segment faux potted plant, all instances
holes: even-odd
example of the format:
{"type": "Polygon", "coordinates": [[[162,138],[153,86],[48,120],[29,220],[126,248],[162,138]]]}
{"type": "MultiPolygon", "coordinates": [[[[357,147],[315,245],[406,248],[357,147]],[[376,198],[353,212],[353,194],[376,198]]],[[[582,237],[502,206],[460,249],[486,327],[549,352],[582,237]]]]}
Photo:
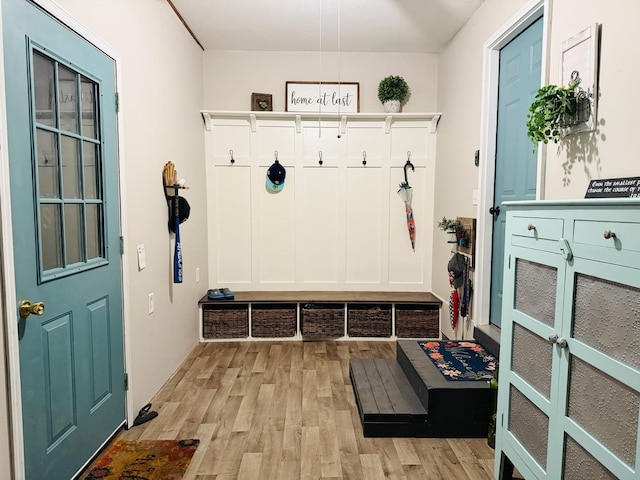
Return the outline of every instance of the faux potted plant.
{"type": "Polygon", "coordinates": [[[407,82],[400,76],[389,75],[381,80],[378,87],[378,98],[383,103],[385,111],[389,113],[399,112],[402,104],[409,92],[409,88],[407,82]]]}
{"type": "Polygon", "coordinates": [[[534,100],[530,106],[526,124],[528,129],[528,136],[536,146],[540,141],[546,144],[551,141],[557,144],[562,136],[563,128],[583,121],[578,114],[581,110],[585,110],[588,116],[588,104],[586,110],[583,102],[588,102],[588,96],[579,86],[580,80],[577,75],[572,75],[572,80],[568,86],[547,85],[539,89],[534,100]]]}
{"type": "Polygon", "coordinates": [[[458,228],[460,224],[459,220],[455,219],[447,219],[446,217],[442,217],[442,219],[437,222],[438,228],[445,232],[450,233],[455,233],[458,228]]]}

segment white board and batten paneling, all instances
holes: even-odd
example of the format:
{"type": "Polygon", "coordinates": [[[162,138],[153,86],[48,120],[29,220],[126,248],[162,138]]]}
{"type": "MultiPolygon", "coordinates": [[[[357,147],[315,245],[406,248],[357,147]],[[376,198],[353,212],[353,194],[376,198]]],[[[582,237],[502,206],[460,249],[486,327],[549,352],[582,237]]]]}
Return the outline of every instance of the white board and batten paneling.
{"type": "Polygon", "coordinates": [[[320,290],[375,291],[427,291],[431,290],[430,267],[434,221],[433,207],[437,114],[369,114],[327,115],[320,119],[316,115],[280,112],[202,112],[206,129],[206,169],[209,219],[208,226],[210,288],[225,286],[237,291],[320,290]],[[397,194],[409,153],[415,170],[408,169],[407,174],[413,193],[413,208],[416,227],[415,251],[411,249],[403,200],[397,194]],[[266,173],[276,156],[286,170],[285,186],[280,193],[270,193],[265,187],[266,173]]]}

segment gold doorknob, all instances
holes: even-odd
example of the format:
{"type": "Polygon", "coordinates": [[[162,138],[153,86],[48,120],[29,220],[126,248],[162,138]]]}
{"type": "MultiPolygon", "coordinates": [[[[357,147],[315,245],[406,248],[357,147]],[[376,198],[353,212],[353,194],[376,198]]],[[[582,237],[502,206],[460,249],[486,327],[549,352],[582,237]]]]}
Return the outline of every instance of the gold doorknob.
{"type": "Polygon", "coordinates": [[[21,317],[24,318],[28,317],[30,314],[39,315],[43,315],[45,306],[43,302],[32,303],[28,300],[22,300],[19,305],[19,312],[21,317]]]}

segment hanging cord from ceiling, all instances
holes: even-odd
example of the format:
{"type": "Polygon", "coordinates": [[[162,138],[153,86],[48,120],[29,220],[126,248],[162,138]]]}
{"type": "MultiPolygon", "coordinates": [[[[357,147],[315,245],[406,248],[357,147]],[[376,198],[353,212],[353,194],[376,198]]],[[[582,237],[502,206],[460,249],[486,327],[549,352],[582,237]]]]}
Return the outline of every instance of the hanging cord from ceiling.
{"type": "MultiPolygon", "coordinates": [[[[320,5],[319,24],[319,49],[320,57],[319,61],[320,67],[320,78],[318,86],[318,99],[322,97],[322,89],[323,67],[323,53],[322,48],[323,20],[322,16],[323,12],[322,6],[323,0],[319,0],[320,5]]],[[[321,135],[322,126],[321,123],[321,107],[322,103],[318,102],[318,136],[320,139],[321,135]]]]}

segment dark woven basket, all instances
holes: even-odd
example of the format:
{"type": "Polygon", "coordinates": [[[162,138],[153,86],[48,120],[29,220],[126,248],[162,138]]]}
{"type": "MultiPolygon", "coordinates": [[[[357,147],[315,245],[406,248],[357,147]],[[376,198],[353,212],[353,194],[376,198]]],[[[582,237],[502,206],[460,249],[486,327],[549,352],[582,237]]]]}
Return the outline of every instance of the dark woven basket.
{"type": "Polygon", "coordinates": [[[439,306],[435,305],[418,305],[402,304],[396,306],[396,336],[400,338],[439,338],[440,334],[439,319],[439,306]]]}
{"type": "Polygon", "coordinates": [[[249,332],[248,325],[248,305],[203,305],[203,338],[243,338],[248,337],[249,332]]]}
{"type": "Polygon", "coordinates": [[[255,304],[252,305],[251,322],[252,326],[251,331],[252,336],[258,338],[268,338],[272,337],[277,338],[288,337],[292,337],[296,335],[296,304],[279,304],[275,305],[267,304],[263,305],[255,304]]]}
{"type": "Polygon", "coordinates": [[[391,305],[347,305],[347,312],[348,335],[352,337],[390,337],[392,332],[391,323],[391,305]]]}
{"type": "Polygon", "coordinates": [[[304,304],[301,309],[302,334],[304,338],[336,338],[344,336],[344,306],[341,304],[304,304]]]}

